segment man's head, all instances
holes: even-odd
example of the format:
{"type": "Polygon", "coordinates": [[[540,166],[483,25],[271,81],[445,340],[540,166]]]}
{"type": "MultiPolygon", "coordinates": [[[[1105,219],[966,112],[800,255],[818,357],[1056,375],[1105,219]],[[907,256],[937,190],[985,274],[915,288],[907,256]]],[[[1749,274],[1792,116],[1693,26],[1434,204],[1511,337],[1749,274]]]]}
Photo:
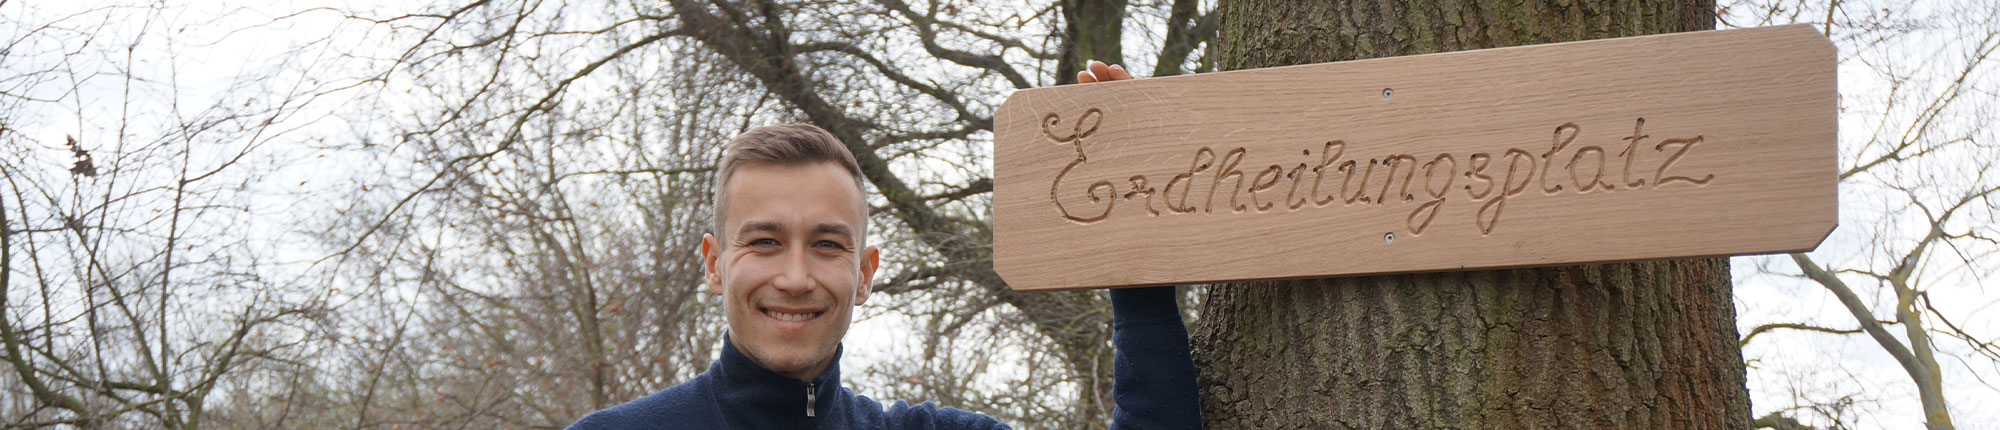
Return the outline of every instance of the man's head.
{"type": "Polygon", "coordinates": [[[827,368],[851,321],[853,307],[865,301],[879,257],[877,248],[866,245],[867,207],[861,187],[860,169],[852,154],[833,136],[812,125],[778,125],[755,128],[734,138],[725,149],[715,180],[713,231],[702,241],[706,285],[723,298],[730,336],[737,348],[753,361],[777,373],[808,380],[827,368]]]}

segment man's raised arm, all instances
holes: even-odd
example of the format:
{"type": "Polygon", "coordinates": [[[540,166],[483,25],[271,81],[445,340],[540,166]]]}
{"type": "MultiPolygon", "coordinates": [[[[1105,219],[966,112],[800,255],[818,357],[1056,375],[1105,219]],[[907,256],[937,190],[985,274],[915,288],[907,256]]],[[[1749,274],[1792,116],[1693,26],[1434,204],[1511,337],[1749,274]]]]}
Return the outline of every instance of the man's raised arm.
{"type": "Polygon", "coordinates": [[[1113,396],[1115,403],[1112,429],[1198,429],[1202,427],[1195,369],[1190,352],[1188,333],[1180,317],[1174,286],[1114,289],[1110,293],[1114,313],[1113,342],[1115,347],[1113,396]]]}
{"type": "MultiPolygon", "coordinates": [[[[1113,340],[1115,350],[1113,395],[1115,404],[1112,429],[1198,429],[1202,426],[1195,368],[1190,354],[1188,333],[1181,319],[1174,286],[1113,289],[1110,293],[1114,313],[1113,340]]],[[[1077,77],[1078,83],[1088,83],[1134,79],[1123,67],[1093,60],[1077,77]]]]}

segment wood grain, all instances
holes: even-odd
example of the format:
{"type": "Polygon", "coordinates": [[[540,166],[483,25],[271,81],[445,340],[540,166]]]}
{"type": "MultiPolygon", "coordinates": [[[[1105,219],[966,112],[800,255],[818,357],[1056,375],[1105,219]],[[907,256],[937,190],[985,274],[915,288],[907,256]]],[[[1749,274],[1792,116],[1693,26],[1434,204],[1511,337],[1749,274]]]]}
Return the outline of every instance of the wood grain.
{"type": "Polygon", "coordinates": [[[1836,149],[1835,50],[1828,41],[1806,25],[1599,40],[1171,77],[1017,91],[995,113],[995,268],[1016,290],[1049,290],[1475,269],[1812,250],[1836,226],[1836,149]]]}

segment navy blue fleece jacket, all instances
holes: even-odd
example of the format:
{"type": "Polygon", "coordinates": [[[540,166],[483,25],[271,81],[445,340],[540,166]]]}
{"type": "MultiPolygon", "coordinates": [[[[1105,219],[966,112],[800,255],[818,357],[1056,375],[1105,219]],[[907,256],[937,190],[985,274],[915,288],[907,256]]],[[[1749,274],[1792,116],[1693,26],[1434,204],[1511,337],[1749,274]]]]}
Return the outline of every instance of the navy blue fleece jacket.
{"type": "MultiPolygon", "coordinates": [[[[839,352],[826,372],[808,381],[776,374],[747,359],[727,338],[720,358],[694,379],[630,402],[589,414],[568,427],[575,430],[705,429],[1006,429],[1005,425],[988,416],[926,402],[914,406],[900,401],[886,409],[877,401],[853,393],[840,384],[839,352]]],[[[1180,319],[1172,287],[1112,290],[1115,360],[1113,429],[1197,429],[1201,427],[1194,366],[1188,348],[1187,332],[1180,319]]]]}

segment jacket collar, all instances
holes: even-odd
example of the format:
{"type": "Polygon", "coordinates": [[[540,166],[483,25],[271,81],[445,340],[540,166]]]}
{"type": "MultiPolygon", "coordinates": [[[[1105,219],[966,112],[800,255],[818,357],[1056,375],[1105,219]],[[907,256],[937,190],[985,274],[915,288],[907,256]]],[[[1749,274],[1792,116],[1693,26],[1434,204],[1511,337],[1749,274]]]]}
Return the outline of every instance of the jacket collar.
{"type": "Polygon", "coordinates": [[[829,422],[845,414],[836,407],[841,392],[839,363],[845,347],[839,345],[827,369],[813,379],[803,380],[776,373],[756,363],[740,352],[726,334],[721,356],[708,370],[715,375],[713,392],[725,420],[738,428],[779,428],[810,427],[829,422]],[[808,417],[809,402],[812,413],[808,417]]]}

